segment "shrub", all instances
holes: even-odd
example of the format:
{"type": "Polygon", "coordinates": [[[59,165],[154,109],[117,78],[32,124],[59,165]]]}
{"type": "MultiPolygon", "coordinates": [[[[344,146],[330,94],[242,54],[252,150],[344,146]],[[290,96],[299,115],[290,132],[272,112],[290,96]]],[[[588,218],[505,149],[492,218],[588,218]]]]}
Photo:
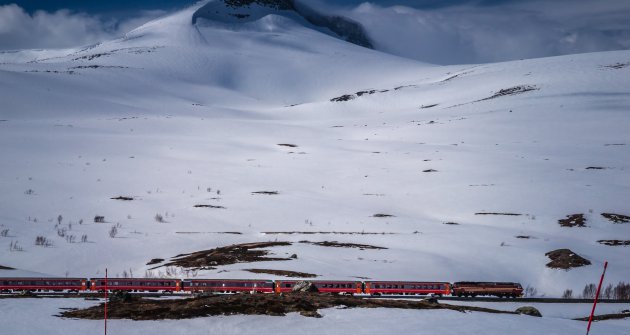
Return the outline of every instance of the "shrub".
{"type": "Polygon", "coordinates": [[[115,238],[117,236],[118,232],[118,228],[115,224],[114,227],[113,225],[109,231],[109,234],[110,238],[115,238]]]}
{"type": "Polygon", "coordinates": [[[103,216],[95,216],[94,218],[94,222],[97,223],[104,223],[105,221],[105,217],[103,216]]]}
{"type": "Polygon", "coordinates": [[[572,299],[573,297],[573,291],[570,289],[566,289],[562,295],[562,298],[565,299],[572,299]]]}
{"type": "Polygon", "coordinates": [[[592,283],[585,285],[585,286],[582,293],[582,298],[587,299],[592,299],[595,297],[596,289],[596,285],[592,283]]]}
{"type": "Polygon", "coordinates": [[[160,213],[156,214],[154,218],[156,222],[162,223],[166,222],[164,220],[164,217],[160,214],[158,214],[160,213]]]}
{"type": "Polygon", "coordinates": [[[52,242],[45,237],[41,236],[37,236],[35,241],[35,245],[37,246],[41,246],[48,247],[52,246],[52,242]]]}

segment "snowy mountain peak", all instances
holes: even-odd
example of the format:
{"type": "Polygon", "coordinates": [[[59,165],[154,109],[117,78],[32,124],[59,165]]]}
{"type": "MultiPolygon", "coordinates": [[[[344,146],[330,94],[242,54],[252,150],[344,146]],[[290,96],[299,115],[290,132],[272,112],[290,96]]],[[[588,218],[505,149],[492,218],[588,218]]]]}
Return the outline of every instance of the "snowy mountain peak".
{"type": "Polygon", "coordinates": [[[367,48],[373,48],[372,43],[363,27],[358,23],[342,16],[323,14],[304,4],[293,0],[218,0],[208,2],[194,13],[192,19],[193,24],[197,23],[198,19],[205,19],[225,23],[246,23],[259,20],[269,15],[277,15],[289,17],[328,34],[367,48]]]}

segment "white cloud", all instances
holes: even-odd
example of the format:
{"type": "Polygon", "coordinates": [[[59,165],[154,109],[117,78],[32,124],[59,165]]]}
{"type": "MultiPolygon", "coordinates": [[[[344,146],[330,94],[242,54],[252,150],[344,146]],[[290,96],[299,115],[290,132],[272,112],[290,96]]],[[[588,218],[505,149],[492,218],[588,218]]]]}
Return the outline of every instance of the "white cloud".
{"type": "Polygon", "coordinates": [[[600,2],[577,0],[538,1],[516,2],[493,6],[460,6],[429,10],[422,10],[399,6],[385,8],[369,3],[365,3],[351,10],[343,10],[341,14],[349,17],[363,24],[378,49],[407,57],[438,64],[473,63],[488,62],[596,51],[630,49],[630,2],[615,0],[600,2]]]}
{"type": "Polygon", "coordinates": [[[62,10],[54,12],[37,11],[31,15],[15,4],[0,6],[0,50],[26,49],[37,48],[60,48],[86,45],[121,36],[126,32],[156,17],[165,14],[161,11],[153,11],[143,12],[134,17],[122,20],[110,19],[103,19],[102,17],[62,10]]]}

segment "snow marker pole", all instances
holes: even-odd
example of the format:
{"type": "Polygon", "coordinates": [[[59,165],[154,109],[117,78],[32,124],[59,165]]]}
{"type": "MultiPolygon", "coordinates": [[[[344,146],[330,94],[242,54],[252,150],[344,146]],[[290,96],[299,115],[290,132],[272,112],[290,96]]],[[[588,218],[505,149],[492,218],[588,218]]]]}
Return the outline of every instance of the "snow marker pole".
{"type": "Polygon", "coordinates": [[[104,288],[105,286],[104,292],[105,298],[104,317],[104,327],[105,335],[107,335],[107,294],[108,286],[107,288],[108,278],[108,271],[106,267],[105,274],[105,283],[104,288]]]}
{"type": "Polygon", "coordinates": [[[596,295],[594,301],[593,307],[590,315],[588,324],[587,329],[587,335],[589,334],[592,321],[595,310],[598,300],[601,288],[606,271],[608,263],[607,260],[604,264],[604,270],[600,279],[599,285],[597,289],[596,295]]]}

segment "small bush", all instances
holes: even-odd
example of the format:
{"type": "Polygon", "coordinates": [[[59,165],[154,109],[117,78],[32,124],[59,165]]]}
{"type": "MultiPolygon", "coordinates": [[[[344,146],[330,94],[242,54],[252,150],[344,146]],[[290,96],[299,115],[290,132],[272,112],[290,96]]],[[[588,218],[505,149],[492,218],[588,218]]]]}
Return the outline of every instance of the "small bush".
{"type": "Polygon", "coordinates": [[[94,223],[104,223],[105,221],[105,217],[103,216],[95,216],[94,219],[94,223]]]}
{"type": "Polygon", "coordinates": [[[596,285],[592,283],[585,285],[585,286],[582,293],[582,298],[587,299],[592,299],[595,297],[596,291],[596,285]]]}
{"type": "Polygon", "coordinates": [[[37,246],[50,247],[52,246],[52,242],[45,237],[41,236],[37,236],[35,241],[35,245],[37,246]]]}
{"type": "Polygon", "coordinates": [[[573,297],[573,291],[571,289],[567,289],[563,292],[562,297],[564,299],[572,299],[573,297]]]}
{"type": "Polygon", "coordinates": [[[156,222],[163,223],[165,222],[164,218],[161,214],[157,213],[159,214],[156,214],[154,218],[156,222]]]}
{"type": "Polygon", "coordinates": [[[0,231],[0,236],[3,237],[7,237],[9,232],[9,229],[3,229],[5,230],[0,231]]]}
{"type": "Polygon", "coordinates": [[[109,233],[110,238],[115,238],[117,236],[118,232],[118,227],[115,225],[110,228],[109,233]]]}

